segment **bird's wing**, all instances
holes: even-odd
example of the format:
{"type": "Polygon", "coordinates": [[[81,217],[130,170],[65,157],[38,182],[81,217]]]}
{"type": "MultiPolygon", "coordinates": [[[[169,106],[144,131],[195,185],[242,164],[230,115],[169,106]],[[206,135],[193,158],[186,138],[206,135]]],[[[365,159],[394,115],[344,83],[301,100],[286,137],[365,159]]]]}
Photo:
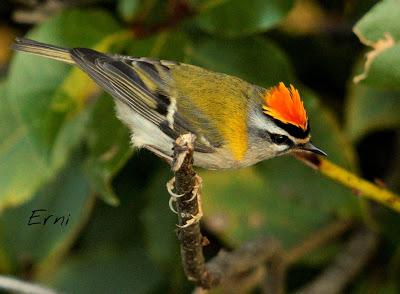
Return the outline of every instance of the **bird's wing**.
{"type": "Polygon", "coordinates": [[[167,61],[159,61],[146,58],[136,58],[125,56],[112,56],[100,53],[91,49],[81,48],[75,48],[70,51],[72,58],[78,66],[90,76],[103,88],[114,97],[126,105],[152,123],[156,125],[166,134],[175,140],[179,135],[190,132],[197,136],[195,150],[199,152],[214,152],[215,148],[222,145],[222,137],[216,134],[201,130],[201,124],[209,124],[209,122],[199,114],[199,123],[193,123],[193,119],[189,120],[182,115],[177,107],[176,99],[181,96],[177,91],[173,77],[169,72],[171,68],[178,64],[167,61]]]}

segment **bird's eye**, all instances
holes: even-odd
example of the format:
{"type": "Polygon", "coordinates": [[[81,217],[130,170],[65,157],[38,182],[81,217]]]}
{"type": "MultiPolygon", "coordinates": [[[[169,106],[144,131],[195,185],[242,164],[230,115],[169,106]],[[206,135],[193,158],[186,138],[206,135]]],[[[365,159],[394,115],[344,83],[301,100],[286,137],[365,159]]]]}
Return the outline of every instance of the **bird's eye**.
{"type": "Polygon", "coordinates": [[[278,145],[283,145],[283,144],[291,146],[292,145],[293,145],[292,141],[286,136],[285,135],[275,134],[270,134],[270,139],[271,137],[272,142],[278,145]]]}

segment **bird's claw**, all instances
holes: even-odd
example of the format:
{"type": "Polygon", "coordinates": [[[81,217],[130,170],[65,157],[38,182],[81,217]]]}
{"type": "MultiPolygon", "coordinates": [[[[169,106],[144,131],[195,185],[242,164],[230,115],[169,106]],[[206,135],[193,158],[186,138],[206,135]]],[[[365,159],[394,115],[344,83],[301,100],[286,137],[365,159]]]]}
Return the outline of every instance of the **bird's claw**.
{"type": "Polygon", "coordinates": [[[169,207],[172,212],[176,214],[178,214],[178,211],[174,208],[173,203],[176,202],[176,198],[172,197],[170,197],[169,202],[169,207]]]}
{"type": "MultiPolygon", "coordinates": [[[[184,225],[176,225],[180,228],[185,228],[189,226],[199,222],[203,215],[200,195],[199,190],[201,189],[202,181],[201,176],[200,178],[197,174],[194,179],[195,180],[195,184],[192,191],[192,197],[184,202],[192,202],[197,196],[198,208],[198,213],[195,215],[190,215],[191,218],[186,221],[184,225]]],[[[170,210],[176,214],[179,213],[174,206],[173,203],[177,201],[177,199],[185,195],[186,193],[181,194],[177,194],[173,192],[175,180],[175,176],[172,179],[168,181],[166,185],[168,193],[170,194],[169,205],[170,210]]],[[[185,214],[181,212],[181,217],[184,218],[185,214]]]]}
{"type": "Polygon", "coordinates": [[[190,226],[199,222],[203,215],[202,211],[199,206],[199,212],[195,215],[191,215],[191,218],[186,221],[184,225],[176,225],[177,227],[182,228],[186,228],[190,226]]]}
{"type": "Polygon", "coordinates": [[[201,177],[197,175],[195,177],[195,184],[192,191],[192,197],[186,202],[190,202],[193,201],[197,196],[198,211],[199,212],[195,215],[190,214],[191,218],[186,221],[184,225],[177,225],[177,227],[181,228],[185,228],[190,226],[199,222],[203,215],[201,197],[201,193],[199,193],[200,188],[201,190],[202,181],[201,177]]]}
{"type": "Polygon", "coordinates": [[[175,194],[177,193],[173,192],[175,180],[175,177],[174,177],[168,181],[166,185],[166,187],[168,192],[171,196],[171,198],[179,198],[185,195],[185,193],[179,194],[175,194]]]}

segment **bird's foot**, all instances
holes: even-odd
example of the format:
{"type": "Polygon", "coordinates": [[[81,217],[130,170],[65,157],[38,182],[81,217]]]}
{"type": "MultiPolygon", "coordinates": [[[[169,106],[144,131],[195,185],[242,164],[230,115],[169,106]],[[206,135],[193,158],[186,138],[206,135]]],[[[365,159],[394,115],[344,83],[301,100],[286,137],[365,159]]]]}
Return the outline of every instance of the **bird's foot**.
{"type": "Polygon", "coordinates": [[[187,220],[186,221],[184,225],[176,225],[180,228],[185,228],[190,226],[199,222],[203,215],[202,205],[200,189],[201,189],[202,182],[202,178],[200,176],[196,175],[194,176],[195,184],[192,191],[192,197],[188,200],[185,201],[189,202],[193,201],[196,197],[197,201],[198,213],[195,215],[190,214],[191,218],[187,220]]]}

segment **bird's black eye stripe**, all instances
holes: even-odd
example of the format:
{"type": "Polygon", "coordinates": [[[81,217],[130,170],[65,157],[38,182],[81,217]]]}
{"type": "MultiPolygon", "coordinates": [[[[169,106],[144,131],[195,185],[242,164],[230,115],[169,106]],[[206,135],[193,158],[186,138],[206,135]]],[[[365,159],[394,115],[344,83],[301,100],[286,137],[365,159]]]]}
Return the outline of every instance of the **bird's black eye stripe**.
{"type": "Polygon", "coordinates": [[[270,136],[271,140],[274,144],[281,145],[286,145],[291,146],[295,144],[287,137],[287,136],[279,134],[275,134],[271,133],[270,136]]]}

